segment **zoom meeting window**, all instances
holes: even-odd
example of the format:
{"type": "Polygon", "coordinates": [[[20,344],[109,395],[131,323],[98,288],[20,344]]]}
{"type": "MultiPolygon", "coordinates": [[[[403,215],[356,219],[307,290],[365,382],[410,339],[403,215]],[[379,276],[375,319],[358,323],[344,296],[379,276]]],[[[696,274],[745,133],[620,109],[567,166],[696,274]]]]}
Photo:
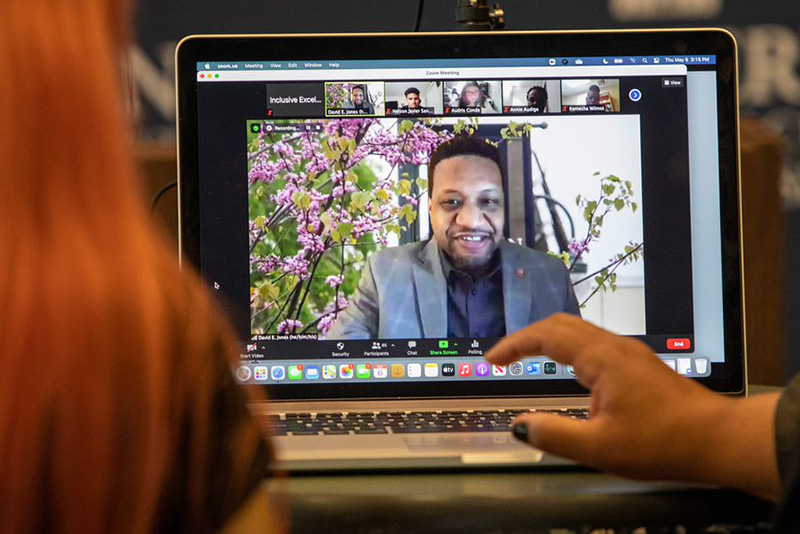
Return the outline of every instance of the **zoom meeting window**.
{"type": "Polygon", "coordinates": [[[247,340],[240,381],[417,380],[571,378],[571,370],[539,356],[512,367],[492,370],[481,358],[497,339],[558,311],[575,314],[617,333],[639,338],[659,353],[677,355],[667,363],[708,375],[691,361],[697,342],[693,275],[687,74],[685,65],[621,67],[333,70],[286,72],[198,70],[200,116],[202,273],[226,299],[242,340],[247,340]],[[431,177],[429,159],[437,150],[444,154],[431,177]]]}

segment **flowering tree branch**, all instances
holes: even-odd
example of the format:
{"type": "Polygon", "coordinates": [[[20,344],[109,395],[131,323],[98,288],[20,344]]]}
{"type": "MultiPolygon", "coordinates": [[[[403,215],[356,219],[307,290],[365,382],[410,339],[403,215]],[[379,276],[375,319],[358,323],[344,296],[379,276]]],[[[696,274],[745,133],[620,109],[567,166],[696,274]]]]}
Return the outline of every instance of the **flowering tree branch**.
{"type": "MultiPolygon", "coordinates": [[[[634,214],[639,207],[635,200],[633,187],[631,181],[625,181],[614,175],[602,175],[598,171],[592,175],[599,178],[599,193],[597,198],[592,200],[578,195],[575,201],[587,224],[586,235],[581,239],[572,239],[567,245],[567,250],[562,250],[558,253],[550,252],[550,254],[562,260],[571,273],[576,266],[589,250],[591,244],[601,238],[603,225],[606,217],[629,208],[634,214]]],[[[624,252],[611,259],[608,264],[595,272],[573,283],[577,285],[592,278],[596,285],[587,298],[581,304],[581,308],[601,289],[605,291],[609,288],[613,291],[617,290],[616,281],[616,270],[622,265],[641,259],[643,254],[643,243],[630,243],[624,247],[624,252]]],[[[503,140],[528,137],[534,125],[527,123],[512,123],[500,131],[503,140]]],[[[538,155],[536,159],[538,165],[538,155]]]]}
{"type": "Polygon", "coordinates": [[[315,330],[324,334],[357,286],[361,266],[369,253],[388,243],[390,235],[400,236],[404,224],[412,224],[417,215],[415,207],[427,184],[425,180],[412,181],[403,173],[398,176],[397,166],[426,164],[432,150],[452,136],[449,132],[436,129],[437,120],[380,122],[376,119],[358,118],[305,123],[316,125],[298,134],[263,133],[267,128],[248,129],[248,149],[250,196],[251,325],[254,333],[291,333],[315,330]],[[389,171],[381,176],[375,175],[379,159],[388,164],[389,171]]]}

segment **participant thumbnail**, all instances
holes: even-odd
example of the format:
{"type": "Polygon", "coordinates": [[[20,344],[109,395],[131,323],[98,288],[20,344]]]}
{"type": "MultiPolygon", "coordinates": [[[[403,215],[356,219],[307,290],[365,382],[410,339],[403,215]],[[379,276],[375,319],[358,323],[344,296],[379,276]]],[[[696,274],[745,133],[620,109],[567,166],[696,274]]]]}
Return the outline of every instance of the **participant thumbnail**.
{"type": "Polygon", "coordinates": [[[444,110],[444,115],[468,115],[497,114],[501,112],[502,98],[501,81],[491,81],[471,80],[469,81],[445,81],[443,90],[444,110]]]}
{"type": "Polygon", "coordinates": [[[486,117],[470,136],[465,134],[465,120],[457,118],[406,120],[383,118],[247,122],[250,259],[251,334],[316,336],[329,339],[489,338],[509,334],[555,312],[588,313],[601,326],[614,326],[617,333],[644,334],[644,313],[630,303],[643,302],[642,257],[641,189],[638,120],[633,116],[554,117],[516,124],[504,116],[486,117]],[[470,320],[466,309],[448,305],[450,292],[481,312],[470,320]],[[429,176],[430,156],[445,142],[439,161],[429,176]],[[465,206],[470,207],[469,219],[458,215],[465,206]],[[642,323],[620,322],[632,314],[642,323]],[[585,157],[573,157],[577,148],[585,157]]]}
{"type": "Polygon", "coordinates": [[[386,91],[385,104],[387,116],[418,116],[443,114],[442,81],[411,81],[409,82],[386,82],[385,87],[386,91]]]}
{"type": "Polygon", "coordinates": [[[345,116],[384,116],[384,82],[325,82],[325,114],[330,117],[345,116]]]}
{"type": "Polygon", "coordinates": [[[267,117],[273,118],[298,117],[318,117],[324,114],[324,89],[322,84],[315,82],[304,82],[300,83],[266,83],[267,109],[267,117]]]}
{"type": "Polygon", "coordinates": [[[571,80],[562,80],[561,84],[562,100],[562,112],[566,113],[595,112],[620,112],[620,100],[619,79],[573,79],[571,80]]]}
{"type": "Polygon", "coordinates": [[[503,112],[514,114],[532,114],[559,113],[561,109],[561,85],[559,80],[517,80],[503,82],[503,112]]]}

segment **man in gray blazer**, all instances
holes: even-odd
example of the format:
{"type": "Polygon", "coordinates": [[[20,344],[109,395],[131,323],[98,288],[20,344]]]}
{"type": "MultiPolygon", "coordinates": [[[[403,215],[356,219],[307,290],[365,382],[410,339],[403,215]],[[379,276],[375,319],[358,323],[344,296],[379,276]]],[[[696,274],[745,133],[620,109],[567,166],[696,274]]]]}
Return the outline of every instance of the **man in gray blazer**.
{"type": "Polygon", "coordinates": [[[365,88],[361,85],[355,85],[351,90],[351,100],[345,103],[344,108],[347,109],[363,109],[367,114],[374,115],[375,113],[374,107],[365,97],[365,88]]]}
{"type": "Polygon", "coordinates": [[[366,262],[359,284],[348,305],[338,316],[328,334],[328,339],[444,338],[453,337],[480,338],[506,335],[557,312],[580,313],[567,269],[561,261],[544,253],[511,243],[502,237],[504,221],[504,203],[502,171],[499,154],[495,147],[476,137],[458,136],[440,146],[432,155],[429,172],[429,207],[433,238],[427,241],[387,248],[372,254],[366,262]]]}

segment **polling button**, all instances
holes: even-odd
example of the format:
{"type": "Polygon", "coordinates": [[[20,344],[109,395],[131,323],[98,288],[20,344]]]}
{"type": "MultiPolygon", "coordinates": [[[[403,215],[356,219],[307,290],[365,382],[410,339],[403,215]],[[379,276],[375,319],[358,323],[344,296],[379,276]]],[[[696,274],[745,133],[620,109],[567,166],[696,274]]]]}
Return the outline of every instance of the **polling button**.
{"type": "Polygon", "coordinates": [[[667,339],[667,350],[687,350],[691,349],[691,340],[684,338],[680,338],[676,339],[667,339]]]}

